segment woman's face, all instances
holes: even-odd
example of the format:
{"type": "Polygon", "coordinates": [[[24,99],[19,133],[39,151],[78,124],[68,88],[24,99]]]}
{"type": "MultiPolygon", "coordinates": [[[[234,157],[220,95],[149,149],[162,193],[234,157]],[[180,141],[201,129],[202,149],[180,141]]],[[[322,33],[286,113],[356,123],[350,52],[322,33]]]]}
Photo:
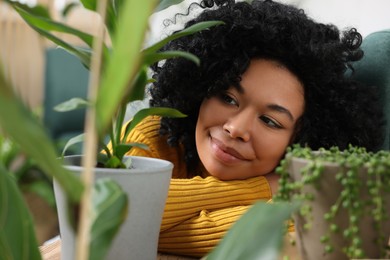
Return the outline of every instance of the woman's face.
{"type": "Polygon", "coordinates": [[[298,78],[286,68],[275,61],[261,59],[257,59],[252,61],[246,72],[242,76],[239,88],[231,87],[224,93],[204,100],[200,108],[196,129],[196,146],[201,161],[209,174],[222,180],[244,179],[269,173],[277,166],[294,134],[295,126],[304,111],[304,89],[298,78]]]}

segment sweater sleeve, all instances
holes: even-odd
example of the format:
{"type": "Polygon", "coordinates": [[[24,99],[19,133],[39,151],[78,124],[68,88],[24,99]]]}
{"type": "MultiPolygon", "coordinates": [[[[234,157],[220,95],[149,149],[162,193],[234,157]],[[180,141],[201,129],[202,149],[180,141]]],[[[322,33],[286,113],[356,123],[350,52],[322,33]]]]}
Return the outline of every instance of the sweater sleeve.
{"type": "Polygon", "coordinates": [[[228,230],[249,208],[249,204],[244,206],[237,206],[213,210],[200,210],[197,214],[178,225],[160,233],[159,240],[159,251],[161,252],[179,255],[185,255],[198,257],[202,257],[208,253],[217,245],[228,230]]]}
{"type": "Polygon", "coordinates": [[[189,179],[172,179],[170,185],[162,222],[161,231],[164,231],[183,222],[197,215],[203,210],[212,210],[235,207],[236,206],[244,206],[253,204],[256,200],[269,200],[272,196],[270,187],[265,177],[256,177],[245,180],[221,181],[211,176],[206,178],[196,177],[189,179]]]}
{"type": "MultiPolygon", "coordinates": [[[[160,232],[159,241],[159,252],[169,253],[177,255],[187,255],[193,257],[202,257],[210,252],[219,243],[230,228],[252,205],[247,205],[243,206],[237,206],[213,210],[200,210],[197,215],[165,231],[160,232]]],[[[286,223],[288,227],[288,232],[294,232],[294,226],[291,220],[286,223]]],[[[267,203],[271,203],[272,201],[268,199],[267,203]]]]}

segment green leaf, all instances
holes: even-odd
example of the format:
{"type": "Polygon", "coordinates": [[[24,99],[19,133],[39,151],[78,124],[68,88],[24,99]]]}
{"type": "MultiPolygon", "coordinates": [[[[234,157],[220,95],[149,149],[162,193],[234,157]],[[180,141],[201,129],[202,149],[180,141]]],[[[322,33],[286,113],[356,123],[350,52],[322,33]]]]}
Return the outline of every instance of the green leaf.
{"type": "Polygon", "coordinates": [[[83,189],[83,184],[79,179],[63,167],[57,157],[57,151],[54,144],[39,121],[13,92],[12,88],[5,79],[1,69],[0,70],[0,124],[2,128],[20,147],[28,156],[33,159],[42,171],[56,178],[64,189],[72,202],[78,202],[81,196],[83,189]]]}
{"type": "Polygon", "coordinates": [[[103,75],[96,102],[97,125],[99,136],[104,136],[104,132],[107,128],[115,114],[119,105],[121,105],[126,98],[126,93],[132,93],[132,89],[128,90],[128,85],[133,82],[136,75],[142,65],[141,60],[140,50],[143,44],[145,34],[148,24],[148,19],[155,5],[155,0],[145,1],[140,1],[135,0],[131,1],[125,1],[119,17],[118,26],[113,42],[112,52],[106,68],[103,75]]]}
{"type": "Polygon", "coordinates": [[[111,1],[112,9],[115,11],[113,12],[117,14],[119,13],[119,9],[120,11],[123,7],[122,8],[123,3],[127,0],[113,0],[111,1]]]}
{"type": "Polygon", "coordinates": [[[123,159],[123,162],[126,168],[126,169],[130,169],[132,166],[132,157],[127,157],[123,159]]]}
{"type": "Polygon", "coordinates": [[[89,34],[88,34],[76,29],[50,19],[49,17],[37,15],[33,10],[33,9],[26,5],[15,2],[11,2],[11,4],[14,8],[26,22],[32,26],[41,30],[48,31],[54,31],[71,34],[79,38],[84,42],[90,47],[92,47],[93,37],[89,34]]]}
{"type": "Polygon", "coordinates": [[[128,200],[127,196],[118,184],[111,179],[107,178],[97,179],[93,193],[93,222],[91,232],[90,260],[97,260],[104,259],[115,235],[126,218],[128,209],[128,200]]]}
{"type": "Polygon", "coordinates": [[[80,98],[73,98],[71,99],[66,101],[59,104],[54,107],[54,110],[60,112],[66,112],[82,108],[86,108],[89,106],[89,102],[87,100],[80,98]]]}
{"type": "MultiPolygon", "coordinates": [[[[119,16],[118,13],[123,9],[123,5],[124,1],[122,0],[109,0],[108,3],[107,8],[106,19],[104,22],[112,39],[114,37],[116,29],[117,29],[119,16]]],[[[97,11],[97,1],[95,0],[81,0],[81,2],[86,9],[94,11],[94,12],[97,11]]]]}
{"type": "Polygon", "coordinates": [[[113,151],[113,155],[120,159],[122,161],[123,156],[132,148],[132,146],[131,144],[123,143],[124,144],[119,144],[112,148],[116,149],[113,151]]]}
{"type": "Polygon", "coordinates": [[[62,156],[64,156],[66,152],[69,148],[70,147],[78,143],[80,143],[84,141],[85,136],[84,132],[83,134],[78,135],[68,140],[64,147],[62,152],[62,156]]]}
{"type": "MultiPolygon", "coordinates": [[[[108,158],[107,154],[103,153],[98,153],[97,156],[97,162],[100,164],[104,165],[108,159],[109,157],[108,158]]],[[[106,148],[108,149],[107,146],[106,148]]]]}
{"type": "Polygon", "coordinates": [[[120,11],[121,9],[122,11],[124,1],[122,0],[110,0],[107,9],[107,15],[105,23],[108,30],[111,36],[114,37],[118,25],[117,24],[119,19],[120,11]]]}
{"type": "Polygon", "coordinates": [[[80,0],[83,6],[87,9],[92,11],[96,11],[97,7],[97,1],[95,0],[80,0]]]}
{"type": "Polygon", "coordinates": [[[104,167],[107,168],[125,168],[125,167],[121,159],[114,155],[110,157],[109,157],[107,161],[105,163],[104,167]]]}
{"type": "Polygon", "coordinates": [[[181,57],[189,60],[194,62],[195,64],[199,66],[200,62],[199,58],[196,56],[190,53],[181,51],[164,51],[166,52],[162,52],[150,54],[145,54],[144,60],[146,64],[151,65],[159,61],[168,59],[172,58],[181,57]]]}
{"type": "Polygon", "coordinates": [[[29,10],[29,13],[33,14],[33,15],[42,17],[50,19],[50,14],[49,10],[45,7],[39,4],[32,7],[29,6],[24,4],[9,0],[6,0],[4,1],[13,6],[17,6],[22,9],[26,9],[29,10]]]}
{"type": "Polygon", "coordinates": [[[137,147],[144,150],[149,150],[149,149],[148,145],[141,143],[131,142],[127,144],[131,145],[133,147],[137,147]]]}
{"type": "Polygon", "coordinates": [[[205,22],[200,22],[193,25],[181,31],[177,32],[173,34],[154,44],[143,51],[146,54],[151,54],[156,52],[159,50],[169,42],[184,36],[190,35],[203,30],[210,28],[210,27],[220,25],[225,23],[221,21],[207,21],[205,22]]]}
{"type": "Polygon", "coordinates": [[[20,149],[13,141],[8,138],[4,137],[0,135],[1,140],[0,141],[0,163],[1,163],[8,169],[17,158],[20,154],[20,149]]]}
{"type": "Polygon", "coordinates": [[[89,69],[90,65],[91,57],[91,51],[87,50],[81,48],[75,47],[67,43],[59,38],[48,32],[40,29],[31,25],[30,26],[40,34],[50,40],[54,43],[62,47],[67,51],[72,54],[76,56],[85,67],[89,69]]]}
{"type": "Polygon", "coordinates": [[[279,253],[282,246],[283,238],[286,227],[286,222],[290,217],[292,213],[298,209],[298,204],[256,202],[232,227],[214,250],[207,256],[206,260],[239,260],[243,259],[248,260],[268,260],[279,259],[279,253]]]}
{"type": "Polygon", "coordinates": [[[38,244],[35,236],[32,218],[23,198],[14,180],[9,173],[5,170],[4,166],[0,164],[0,203],[1,207],[0,216],[0,259],[5,260],[40,260],[41,256],[38,248],[38,244]]]}
{"type": "Polygon", "coordinates": [[[127,137],[131,130],[145,118],[152,115],[168,117],[181,118],[186,117],[186,115],[177,110],[172,108],[160,107],[150,107],[152,108],[147,108],[139,110],[134,116],[130,123],[126,126],[126,128],[124,136],[122,140],[126,140],[127,137]]]}
{"type": "Polygon", "coordinates": [[[65,8],[61,11],[63,12],[61,12],[63,17],[69,16],[67,15],[75,8],[79,6],[80,6],[80,4],[76,2],[72,2],[67,4],[66,4],[65,8]]]}
{"type": "Polygon", "coordinates": [[[145,89],[146,85],[148,82],[147,68],[146,66],[142,69],[141,69],[137,76],[133,85],[133,91],[129,97],[129,98],[126,103],[128,103],[137,100],[143,100],[145,96],[145,89]]]}
{"type": "Polygon", "coordinates": [[[149,150],[149,147],[145,144],[140,143],[136,143],[130,142],[132,143],[124,143],[118,144],[115,148],[115,150],[113,154],[121,160],[122,160],[123,156],[133,147],[137,147],[145,150],[149,150]]]}
{"type": "MultiPolygon", "coordinates": [[[[32,8],[26,5],[11,1],[7,0],[6,2],[10,4],[31,27],[40,34],[50,40],[54,43],[62,47],[70,53],[74,55],[79,58],[82,63],[85,67],[89,68],[90,64],[91,56],[91,50],[74,46],[64,41],[51,33],[49,31],[55,31],[70,34],[75,36],[79,38],[87,44],[90,48],[92,47],[93,37],[88,34],[66,25],[52,20],[47,14],[46,16],[44,11],[40,11],[34,10],[38,8],[32,8]]],[[[103,61],[105,61],[109,55],[109,49],[104,44],[103,49],[104,57],[103,61]]],[[[44,7],[40,9],[45,10],[44,7]]]]}
{"type": "Polygon", "coordinates": [[[184,1],[185,0],[160,0],[160,2],[155,10],[155,12],[159,12],[163,10],[168,8],[173,5],[176,5],[184,1]]]}

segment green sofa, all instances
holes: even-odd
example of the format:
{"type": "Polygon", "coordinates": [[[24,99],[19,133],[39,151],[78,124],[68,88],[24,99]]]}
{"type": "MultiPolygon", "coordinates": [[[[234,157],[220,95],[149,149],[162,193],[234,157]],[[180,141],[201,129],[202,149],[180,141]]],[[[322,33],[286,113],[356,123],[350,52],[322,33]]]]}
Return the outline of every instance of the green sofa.
{"type": "Polygon", "coordinates": [[[390,30],[379,30],[368,35],[363,39],[362,48],[364,52],[364,56],[363,59],[356,63],[355,68],[354,78],[368,85],[379,86],[381,101],[383,105],[386,123],[384,141],[382,149],[386,150],[390,150],[390,97],[390,30]]]}
{"type": "MultiPolygon", "coordinates": [[[[45,81],[43,111],[43,121],[46,128],[50,135],[58,144],[59,151],[62,151],[63,146],[69,139],[82,133],[84,129],[85,109],[80,109],[68,112],[58,112],[53,109],[58,104],[75,97],[86,98],[88,85],[89,71],[80,63],[79,59],[60,48],[48,48],[45,52],[46,59],[45,74],[44,83],[45,81]]],[[[82,144],[71,147],[68,154],[81,153],[82,144]]]]}

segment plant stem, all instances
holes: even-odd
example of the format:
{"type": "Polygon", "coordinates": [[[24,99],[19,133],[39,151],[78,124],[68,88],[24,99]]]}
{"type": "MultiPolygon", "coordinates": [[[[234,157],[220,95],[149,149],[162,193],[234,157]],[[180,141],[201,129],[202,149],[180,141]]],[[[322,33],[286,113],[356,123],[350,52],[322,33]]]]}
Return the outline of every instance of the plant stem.
{"type": "Polygon", "coordinates": [[[84,147],[85,155],[83,158],[82,164],[84,171],[82,174],[82,178],[85,188],[81,201],[80,213],[80,217],[78,229],[76,248],[76,260],[89,260],[90,237],[91,221],[92,198],[92,194],[94,183],[94,172],[93,170],[96,164],[96,155],[98,147],[97,140],[96,119],[95,103],[99,85],[102,59],[103,44],[105,33],[105,28],[104,24],[107,6],[107,0],[99,0],[97,9],[102,21],[99,27],[98,33],[93,42],[93,53],[91,63],[91,72],[89,86],[89,100],[94,104],[87,110],[85,128],[86,135],[84,147]]]}

